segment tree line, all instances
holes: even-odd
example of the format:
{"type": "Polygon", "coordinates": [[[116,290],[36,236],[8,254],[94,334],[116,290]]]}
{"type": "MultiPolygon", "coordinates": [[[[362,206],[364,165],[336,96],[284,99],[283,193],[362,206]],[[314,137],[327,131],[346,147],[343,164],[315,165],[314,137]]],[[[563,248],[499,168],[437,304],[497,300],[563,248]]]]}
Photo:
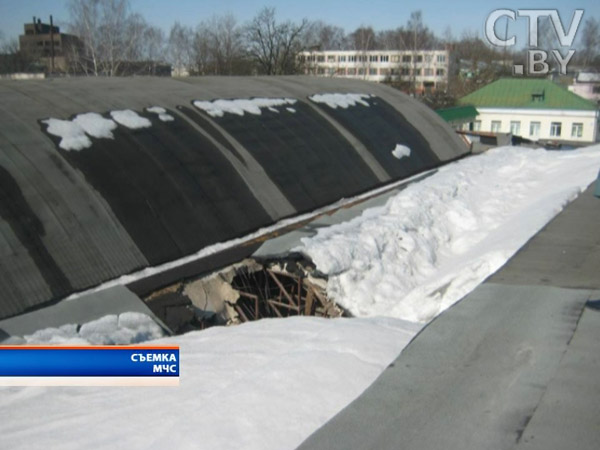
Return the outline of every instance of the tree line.
{"type": "Polygon", "coordinates": [[[70,21],[69,32],[81,38],[84,48],[79,55],[72,55],[77,64],[77,69],[88,74],[114,75],[119,73],[119,65],[125,61],[168,62],[177,70],[198,75],[237,75],[260,74],[274,75],[298,73],[302,69],[299,65],[297,55],[301,50],[341,50],[352,49],[365,50],[388,49],[430,49],[442,46],[443,42],[424,25],[421,12],[413,12],[407,24],[392,30],[375,31],[372,27],[363,26],[347,34],[343,28],[320,21],[279,21],[274,7],[264,7],[249,22],[241,23],[231,14],[217,15],[202,21],[195,27],[174,23],[166,36],[160,28],[148,24],[141,15],[131,11],[129,0],[69,0],[70,21]]]}
{"type": "MultiPolygon", "coordinates": [[[[241,75],[258,74],[277,75],[303,72],[297,54],[304,50],[413,50],[451,48],[455,58],[471,65],[473,77],[463,81],[459,90],[468,91],[471,84],[482,84],[504,73],[493,62],[519,58],[518,54],[490,46],[475,33],[467,32],[455,39],[449,27],[439,36],[426,26],[421,11],[412,12],[408,21],[394,29],[376,30],[369,26],[361,26],[348,34],[343,28],[320,21],[283,21],[278,19],[275,8],[265,6],[249,21],[240,23],[233,14],[216,15],[201,21],[194,27],[175,22],[167,33],[146,21],[142,15],[132,10],[130,0],[68,0],[69,19],[66,31],[80,38],[80,45],[68,49],[72,72],[93,75],[112,76],[126,74],[125,68],[135,64],[143,73],[154,74],[158,65],[168,63],[176,70],[194,75],[241,75]]],[[[582,29],[577,62],[600,68],[600,27],[597,20],[592,17],[587,19],[582,29]]],[[[15,41],[3,43],[0,35],[0,54],[13,54],[12,63],[28,64],[27,54],[17,57],[18,47],[15,41]]],[[[542,36],[545,28],[541,23],[542,36]]]]}

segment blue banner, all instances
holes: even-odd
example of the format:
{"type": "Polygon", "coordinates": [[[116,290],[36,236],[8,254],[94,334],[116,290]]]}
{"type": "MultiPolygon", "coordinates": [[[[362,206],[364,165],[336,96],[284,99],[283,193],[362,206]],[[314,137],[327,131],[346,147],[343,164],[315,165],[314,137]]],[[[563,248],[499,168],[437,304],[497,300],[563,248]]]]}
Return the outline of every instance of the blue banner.
{"type": "Polygon", "coordinates": [[[23,346],[7,347],[0,346],[0,377],[179,377],[179,347],[131,347],[127,346],[77,347],[27,347],[23,346]]]}

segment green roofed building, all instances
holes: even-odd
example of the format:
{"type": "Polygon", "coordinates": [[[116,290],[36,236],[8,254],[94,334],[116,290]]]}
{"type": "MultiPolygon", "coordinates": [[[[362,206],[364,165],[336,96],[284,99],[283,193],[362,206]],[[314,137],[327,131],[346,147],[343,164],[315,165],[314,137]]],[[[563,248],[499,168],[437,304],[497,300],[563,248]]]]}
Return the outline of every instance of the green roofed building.
{"type": "Polygon", "coordinates": [[[476,108],[470,105],[461,105],[463,106],[458,106],[436,110],[436,113],[444,119],[448,123],[455,128],[463,126],[465,124],[469,124],[474,122],[478,114],[476,108]]]}
{"type": "Polygon", "coordinates": [[[598,108],[595,103],[585,99],[546,79],[502,78],[460,99],[458,104],[475,106],[479,114],[476,121],[466,125],[467,129],[497,133],[510,133],[527,139],[579,143],[594,143],[598,135],[598,108]]]}

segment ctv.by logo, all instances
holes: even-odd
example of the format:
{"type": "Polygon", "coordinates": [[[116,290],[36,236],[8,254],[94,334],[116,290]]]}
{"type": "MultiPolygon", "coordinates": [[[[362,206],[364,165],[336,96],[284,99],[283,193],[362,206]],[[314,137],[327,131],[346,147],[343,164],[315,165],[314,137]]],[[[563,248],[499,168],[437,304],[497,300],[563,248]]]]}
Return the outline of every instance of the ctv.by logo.
{"type": "MultiPolygon", "coordinates": [[[[495,34],[495,25],[499,18],[506,17],[514,21],[517,17],[526,17],[529,24],[528,34],[529,38],[529,47],[538,47],[538,21],[540,17],[549,17],[559,43],[561,47],[571,47],[573,43],[584,12],[580,9],[576,9],[567,32],[556,9],[533,9],[521,10],[499,9],[494,11],[488,16],[485,26],[485,34],[488,41],[493,45],[501,47],[508,47],[516,45],[516,39],[514,35],[509,38],[501,39],[495,34]]],[[[548,52],[544,49],[529,49],[527,53],[526,73],[533,75],[543,75],[548,73],[550,69],[548,62],[548,52]]],[[[565,75],[567,71],[567,65],[574,55],[575,50],[570,49],[564,57],[559,49],[552,49],[550,53],[559,65],[559,73],[565,75]]],[[[524,75],[524,65],[515,65],[512,72],[516,75],[524,75]]]]}

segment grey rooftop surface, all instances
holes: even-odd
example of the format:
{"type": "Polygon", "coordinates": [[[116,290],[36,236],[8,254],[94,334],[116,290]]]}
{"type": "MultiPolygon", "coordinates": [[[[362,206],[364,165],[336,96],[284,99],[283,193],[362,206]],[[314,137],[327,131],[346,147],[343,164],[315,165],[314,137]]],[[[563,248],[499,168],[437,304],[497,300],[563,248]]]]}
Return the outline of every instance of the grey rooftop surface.
{"type": "MultiPolygon", "coordinates": [[[[392,88],[360,81],[303,77],[202,77],[182,80],[150,77],[108,78],[87,77],[23,81],[0,81],[0,293],[0,320],[51,305],[75,292],[85,291],[110,279],[189,256],[213,244],[238,238],[283,220],[436,168],[469,152],[449,126],[432,110],[392,88]],[[88,135],[89,146],[77,150],[65,148],[59,137],[49,131],[48,119],[70,120],[81,114],[93,112],[111,120],[112,111],[129,109],[151,122],[151,127],[135,130],[119,122],[110,138],[88,135]],[[260,114],[212,116],[193,104],[194,100],[247,99],[255,97],[294,99],[294,109],[283,106],[264,108],[260,114]],[[343,110],[310,100],[311,95],[323,93],[364,93],[363,103],[343,110]],[[397,159],[391,153],[397,144],[410,146],[412,152],[409,158],[397,159]],[[173,120],[165,123],[147,108],[157,106],[165,108],[173,120]]],[[[138,296],[176,281],[182,271],[174,271],[135,286],[138,296]]],[[[216,270],[221,257],[203,263],[202,270],[216,270]]],[[[248,247],[245,254],[235,254],[241,259],[254,251],[248,247]]]]}
{"type": "Polygon", "coordinates": [[[366,391],[303,443],[298,449],[409,449],[422,450],[445,449],[600,449],[600,240],[600,199],[593,197],[593,184],[542,230],[497,273],[458,303],[429,324],[366,391]]]}

